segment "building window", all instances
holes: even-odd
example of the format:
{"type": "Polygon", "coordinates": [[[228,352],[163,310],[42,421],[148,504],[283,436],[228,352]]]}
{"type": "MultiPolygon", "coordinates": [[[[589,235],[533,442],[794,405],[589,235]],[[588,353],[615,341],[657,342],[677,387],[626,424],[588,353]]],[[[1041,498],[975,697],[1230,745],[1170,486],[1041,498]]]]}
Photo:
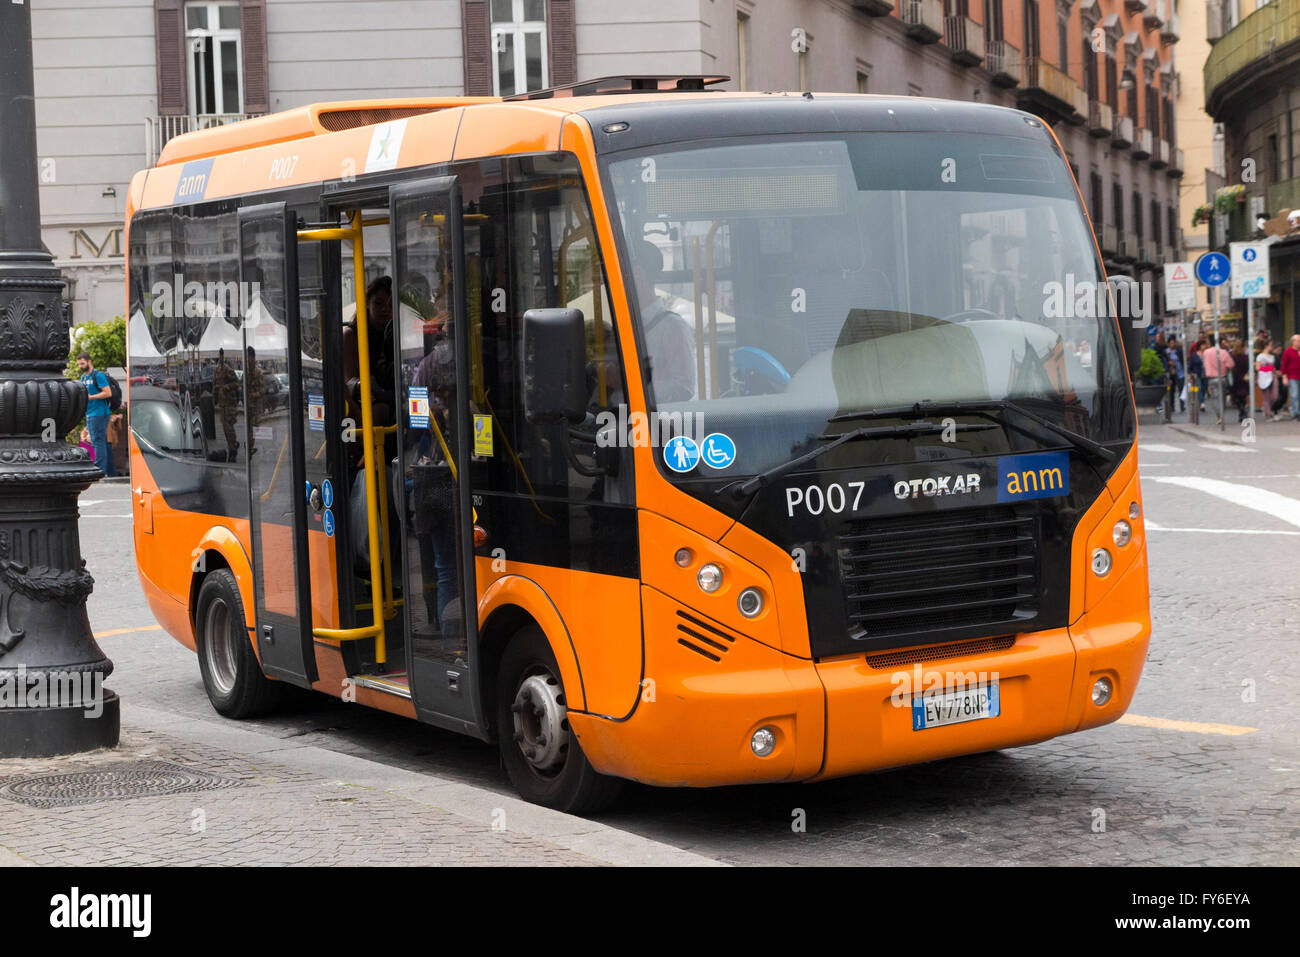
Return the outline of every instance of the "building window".
{"type": "Polygon", "coordinates": [[[547,71],[546,0],[491,0],[491,31],[494,62],[493,73],[493,91],[495,95],[506,96],[546,88],[548,80],[547,71]]]}
{"type": "Polygon", "coordinates": [[[985,35],[987,41],[1003,41],[1003,21],[1002,0],[985,0],[985,35]]]}
{"type": "Polygon", "coordinates": [[[1150,201],[1150,217],[1152,232],[1152,238],[1156,246],[1162,245],[1162,226],[1158,203],[1155,199],[1150,201]]]}
{"type": "Polygon", "coordinates": [[[240,8],[238,3],[218,2],[192,2],[184,5],[187,64],[188,94],[192,112],[196,114],[237,114],[243,111],[243,87],[240,8]]]}
{"type": "Polygon", "coordinates": [[[749,88],[748,66],[749,62],[749,15],[742,13],[737,13],[737,73],[738,89],[743,91],[749,88]]]}
{"type": "Polygon", "coordinates": [[[1112,184],[1112,208],[1114,219],[1114,223],[1118,231],[1123,232],[1125,224],[1124,221],[1124,209],[1122,192],[1122,188],[1118,182],[1112,184]]]}
{"type": "Polygon", "coordinates": [[[1084,24],[1081,49],[1084,87],[1090,100],[1099,100],[1099,88],[1097,66],[1097,55],[1092,46],[1092,35],[1093,26],[1089,24],[1084,24]]]}
{"type": "Polygon", "coordinates": [[[1106,101],[1117,111],[1119,107],[1118,90],[1118,69],[1117,60],[1113,49],[1108,42],[1105,60],[1106,101]]]}
{"type": "Polygon", "coordinates": [[[1140,194],[1135,190],[1132,194],[1132,211],[1134,231],[1139,240],[1143,238],[1144,234],[1143,223],[1143,212],[1141,198],[1140,194]]]}
{"type": "Polygon", "coordinates": [[[1057,22],[1059,67],[1062,72],[1068,74],[1069,70],[1068,65],[1069,31],[1069,4],[1063,0],[1057,0],[1057,22]]]}
{"type": "Polygon", "coordinates": [[[856,74],[856,89],[859,94],[865,94],[869,92],[869,87],[870,73],[869,69],[860,67],[856,74]]]}
{"type": "Polygon", "coordinates": [[[1039,28],[1038,5],[1037,0],[1025,0],[1023,21],[1024,33],[1023,55],[1026,59],[1039,56],[1039,28]]]}
{"type": "MultiPolygon", "coordinates": [[[[1168,241],[1171,246],[1176,246],[1178,239],[1177,212],[1173,206],[1168,206],[1167,211],[1168,241]]],[[[1178,254],[1176,249],[1175,254],[1178,254]]]]}
{"type": "Polygon", "coordinates": [[[1101,175],[1095,171],[1090,173],[1091,199],[1091,219],[1095,227],[1100,227],[1103,222],[1104,196],[1103,181],[1101,175]]]}

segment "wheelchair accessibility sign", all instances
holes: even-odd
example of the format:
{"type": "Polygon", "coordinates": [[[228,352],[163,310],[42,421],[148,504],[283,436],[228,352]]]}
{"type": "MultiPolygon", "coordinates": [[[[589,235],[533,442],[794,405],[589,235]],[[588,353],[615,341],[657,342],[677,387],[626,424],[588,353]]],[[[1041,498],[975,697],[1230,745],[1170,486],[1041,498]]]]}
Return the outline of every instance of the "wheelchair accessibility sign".
{"type": "Polygon", "coordinates": [[[701,456],[706,466],[718,470],[727,468],[734,463],[736,456],[736,445],[730,437],[722,433],[712,433],[705,438],[701,446],[701,456]]]}

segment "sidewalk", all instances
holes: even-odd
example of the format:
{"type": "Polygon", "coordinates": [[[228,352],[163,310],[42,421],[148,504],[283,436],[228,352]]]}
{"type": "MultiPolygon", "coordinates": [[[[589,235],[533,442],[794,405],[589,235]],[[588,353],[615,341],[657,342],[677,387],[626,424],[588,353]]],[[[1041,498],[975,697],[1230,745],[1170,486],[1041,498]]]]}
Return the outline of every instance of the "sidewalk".
{"type": "Polygon", "coordinates": [[[1300,423],[1289,418],[1289,412],[1285,409],[1272,422],[1257,410],[1252,433],[1244,423],[1237,423],[1237,409],[1231,405],[1225,410],[1223,430],[1218,427],[1216,410],[1211,403],[1206,403],[1205,410],[1199,413],[1199,424],[1191,423],[1190,410],[1173,412],[1170,423],[1164,422],[1163,413],[1147,408],[1138,408],[1139,429],[1160,425],[1202,441],[1247,445],[1256,440],[1276,439],[1300,445],[1300,423]]]}
{"type": "Polygon", "coordinates": [[[119,749],[60,758],[0,760],[0,865],[569,865],[716,865],[711,859],[587,820],[531,805],[510,796],[428,774],[412,772],[244,729],[233,722],[199,720],[122,701],[122,737],[119,749]]]}

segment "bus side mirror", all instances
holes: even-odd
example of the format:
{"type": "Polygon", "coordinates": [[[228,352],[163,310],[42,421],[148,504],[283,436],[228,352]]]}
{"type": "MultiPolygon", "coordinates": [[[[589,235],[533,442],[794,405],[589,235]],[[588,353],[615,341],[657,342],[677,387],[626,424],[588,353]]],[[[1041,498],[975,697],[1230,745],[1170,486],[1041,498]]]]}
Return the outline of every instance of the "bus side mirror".
{"type": "Polygon", "coordinates": [[[528,423],[568,421],[581,423],[586,417],[585,320],[581,310],[562,308],[528,309],[523,316],[522,368],[524,414],[528,423]]]}
{"type": "Polygon", "coordinates": [[[1141,363],[1141,355],[1148,342],[1146,328],[1150,321],[1148,316],[1135,315],[1135,310],[1140,304],[1138,284],[1128,276],[1114,276],[1108,278],[1115,316],[1118,323],[1126,362],[1131,382],[1136,383],[1141,363]]]}

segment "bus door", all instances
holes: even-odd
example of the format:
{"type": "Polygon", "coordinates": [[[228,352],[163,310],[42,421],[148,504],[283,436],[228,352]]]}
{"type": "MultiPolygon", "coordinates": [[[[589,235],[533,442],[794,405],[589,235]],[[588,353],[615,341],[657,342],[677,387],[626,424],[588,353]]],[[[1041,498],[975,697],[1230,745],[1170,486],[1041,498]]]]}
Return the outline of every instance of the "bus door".
{"type": "Polygon", "coordinates": [[[241,328],[245,352],[243,381],[250,508],[250,532],[256,641],[262,668],[266,675],[308,688],[316,678],[306,538],[307,525],[304,466],[300,339],[299,335],[296,219],[283,202],[241,208],[238,215],[242,317],[241,328]]]}
{"type": "Polygon", "coordinates": [[[473,521],[469,479],[470,433],[468,336],[466,330],[464,259],[460,190],[456,177],[437,177],[390,188],[390,219],[393,250],[395,329],[393,338],[399,407],[397,457],[391,464],[402,485],[401,570],[406,584],[404,609],[411,665],[411,691],[417,714],[423,720],[483,737],[477,690],[477,608],[473,558],[473,521]]]}

